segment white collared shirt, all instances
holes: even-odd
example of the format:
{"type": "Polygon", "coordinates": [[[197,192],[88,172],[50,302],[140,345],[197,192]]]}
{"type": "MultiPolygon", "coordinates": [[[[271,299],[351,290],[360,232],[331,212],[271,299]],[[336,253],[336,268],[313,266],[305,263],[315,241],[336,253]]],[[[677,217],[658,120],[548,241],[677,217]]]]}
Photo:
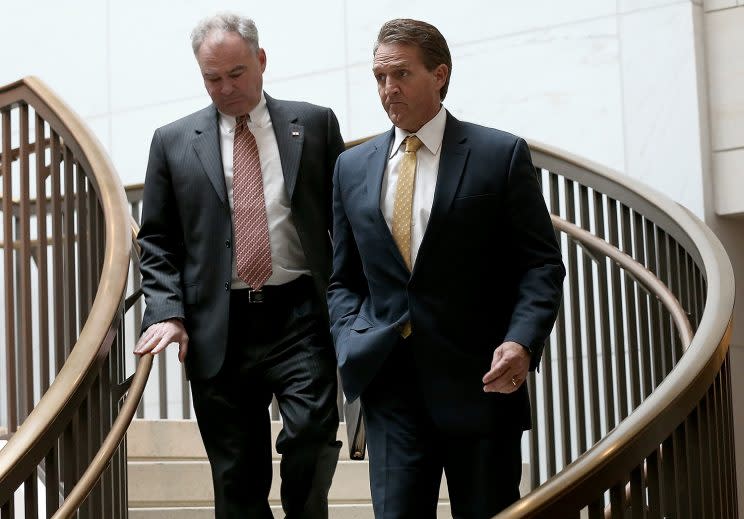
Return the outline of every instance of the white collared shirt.
{"type": "MultiPolygon", "coordinates": [[[[255,137],[259,154],[263,179],[272,257],[272,274],[265,285],[280,285],[293,280],[304,274],[310,274],[291,212],[289,198],[285,185],[277,141],[263,93],[260,102],[249,114],[250,120],[245,123],[255,137]]],[[[220,141],[222,156],[222,161],[231,213],[234,219],[233,206],[233,153],[235,117],[220,113],[219,118],[220,141]]],[[[235,254],[233,254],[232,273],[232,288],[247,288],[246,284],[237,277],[235,254]]]]}
{"type": "MultiPolygon", "coordinates": [[[[411,251],[411,260],[414,265],[428,224],[433,203],[441,154],[441,148],[446,120],[446,111],[442,106],[438,113],[415,134],[423,143],[417,153],[417,164],[415,176],[412,210],[411,251]]],[[[396,127],[395,132],[382,182],[380,206],[386,222],[392,233],[392,222],[395,196],[400,167],[405,150],[402,145],[405,138],[413,134],[396,127]]]]}

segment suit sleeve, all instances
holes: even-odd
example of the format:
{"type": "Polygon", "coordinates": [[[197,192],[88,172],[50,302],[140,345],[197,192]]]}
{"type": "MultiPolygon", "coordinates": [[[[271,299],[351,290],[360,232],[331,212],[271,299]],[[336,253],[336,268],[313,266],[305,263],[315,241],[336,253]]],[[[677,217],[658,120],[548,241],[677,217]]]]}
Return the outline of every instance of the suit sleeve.
{"type": "Polygon", "coordinates": [[[368,297],[369,293],[367,282],[364,276],[361,258],[344,205],[341,182],[344,156],[340,156],[336,164],[333,180],[333,268],[328,291],[328,301],[331,325],[331,331],[339,359],[343,354],[350,328],[358,313],[364,300],[368,297]]]}
{"type": "Polygon", "coordinates": [[[512,156],[509,173],[507,202],[508,226],[512,236],[511,242],[514,246],[512,262],[516,271],[521,276],[514,305],[505,340],[517,342],[529,348],[532,353],[530,369],[537,369],[545,343],[554,324],[562,297],[562,288],[565,271],[559,246],[542,193],[526,142],[522,139],[518,139],[512,156]]]}
{"type": "MultiPolygon", "coordinates": [[[[333,200],[333,174],[338,156],[345,150],[345,144],[341,135],[338,121],[333,111],[329,107],[327,118],[327,177],[328,181],[327,188],[327,200],[333,200]]],[[[328,230],[331,235],[333,234],[333,217],[332,213],[333,209],[332,204],[329,204],[328,209],[329,212],[327,221],[329,222],[330,226],[328,230]]]]}
{"type": "Polygon", "coordinates": [[[182,268],[184,249],[178,208],[160,132],[156,130],[152,141],[144,188],[141,227],[137,237],[141,248],[140,269],[142,276],[142,287],[145,298],[146,308],[142,324],[143,331],[153,324],[171,318],[184,318],[184,310],[182,294],[182,268]]]}

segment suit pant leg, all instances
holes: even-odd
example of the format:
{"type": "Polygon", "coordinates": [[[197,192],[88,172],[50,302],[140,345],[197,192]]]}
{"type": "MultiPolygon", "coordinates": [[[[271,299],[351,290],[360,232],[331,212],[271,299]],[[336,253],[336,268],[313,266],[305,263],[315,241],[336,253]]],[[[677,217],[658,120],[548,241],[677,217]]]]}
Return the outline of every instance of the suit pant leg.
{"type": "Polygon", "coordinates": [[[371,490],[374,511],[376,519],[435,519],[442,473],[442,456],[438,449],[437,434],[434,425],[423,406],[420,391],[413,367],[410,345],[401,339],[361,397],[367,436],[371,490]]]}
{"type": "MultiPolygon", "coordinates": [[[[271,394],[261,383],[247,383],[241,379],[239,369],[224,369],[212,379],[191,382],[193,402],[200,431],[211,466],[215,501],[215,517],[219,519],[258,518],[274,518],[267,502],[272,478],[271,437],[268,407],[271,400],[271,394]]],[[[227,363],[225,368],[232,367],[227,363]]]]}
{"type": "Polygon", "coordinates": [[[225,360],[219,373],[209,380],[192,380],[192,391],[195,411],[212,470],[215,495],[216,518],[273,518],[268,502],[272,476],[271,425],[268,408],[273,394],[277,395],[284,422],[277,441],[277,449],[282,455],[282,503],[288,518],[314,519],[327,517],[327,496],[341,446],[336,442],[337,422],[335,359],[330,341],[327,322],[314,291],[311,279],[303,277],[287,285],[266,288],[266,302],[250,304],[245,290],[234,291],[231,296],[228,342],[225,360]]]}
{"type": "Polygon", "coordinates": [[[282,428],[277,439],[276,449],[282,456],[280,467],[282,504],[288,519],[324,519],[328,517],[328,494],[342,444],[336,440],[339,421],[337,403],[337,381],[335,355],[328,326],[324,318],[321,304],[310,289],[311,295],[295,303],[283,341],[262,362],[267,383],[276,396],[282,418],[282,428]]]}
{"type": "Polygon", "coordinates": [[[519,486],[522,469],[521,451],[520,447],[522,431],[516,427],[507,430],[495,432],[486,436],[473,437],[469,436],[446,438],[442,440],[442,451],[444,455],[444,469],[446,474],[453,519],[486,519],[492,517],[519,499],[519,486]]]}

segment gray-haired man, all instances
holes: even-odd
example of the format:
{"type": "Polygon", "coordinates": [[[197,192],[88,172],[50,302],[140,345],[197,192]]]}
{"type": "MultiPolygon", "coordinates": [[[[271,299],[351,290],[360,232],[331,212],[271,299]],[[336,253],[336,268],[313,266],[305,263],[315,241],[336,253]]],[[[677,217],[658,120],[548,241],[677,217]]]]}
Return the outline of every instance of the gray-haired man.
{"type": "Polygon", "coordinates": [[[195,411],[211,465],[215,492],[215,511],[218,518],[273,517],[268,502],[272,470],[268,405],[275,394],[284,422],[276,446],[281,455],[281,500],[287,517],[327,517],[327,494],[338,457],[335,359],[329,333],[325,296],[331,262],[330,219],[332,169],[343,145],[335,115],[330,109],[299,102],[274,100],[263,92],[262,75],[266,66],[266,53],[259,45],[255,23],[238,15],[222,14],[201,21],[192,33],[193,49],[213,105],[156,130],[153,138],[145,182],[142,223],[139,239],[142,249],[141,268],[147,307],[136,353],[158,352],[175,341],[190,377],[195,411]]]}

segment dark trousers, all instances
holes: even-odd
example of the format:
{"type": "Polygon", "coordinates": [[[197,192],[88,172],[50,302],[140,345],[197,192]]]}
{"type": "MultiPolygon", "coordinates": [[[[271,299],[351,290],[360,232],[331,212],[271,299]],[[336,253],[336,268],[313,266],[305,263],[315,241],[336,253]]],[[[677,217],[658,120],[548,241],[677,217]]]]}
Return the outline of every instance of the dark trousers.
{"type": "Polygon", "coordinates": [[[336,399],[337,386],[335,357],[326,321],[311,279],[304,276],[295,281],[278,287],[265,287],[263,303],[248,303],[248,290],[235,290],[231,295],[228,348],[224,364],[216,376],[207,380],[194,380],[191,385],[196,416],[212,470],[215,498],[215,514],[218,519],[237,518],[273,518],[268,501],[272,477],[272,458],[269,407],[272,395],[276,395],[284,424],[275,446],[282,455],[280,467],[282,505],[288,518],[327,518],[327,495],[338,458],[341,443],[336,441],[338,418],[336,399]]]}
{"type": "Polygon", "coordinates": [[[439,431],[424,406],[421,388],[417,380],[411,349],[411,338],[400,341],[388,358],[380,371],[361,397],[367,435],[373,508],[377,519],[409,518],[422,519],[436,518],[436,509],[443,470],[446,475],[453,518],[472,519],[490,518],[519,499],[519,484],[521,476],[521,429],[505,424],[505,430],[481,436],[458,436],[439,431]]]}

